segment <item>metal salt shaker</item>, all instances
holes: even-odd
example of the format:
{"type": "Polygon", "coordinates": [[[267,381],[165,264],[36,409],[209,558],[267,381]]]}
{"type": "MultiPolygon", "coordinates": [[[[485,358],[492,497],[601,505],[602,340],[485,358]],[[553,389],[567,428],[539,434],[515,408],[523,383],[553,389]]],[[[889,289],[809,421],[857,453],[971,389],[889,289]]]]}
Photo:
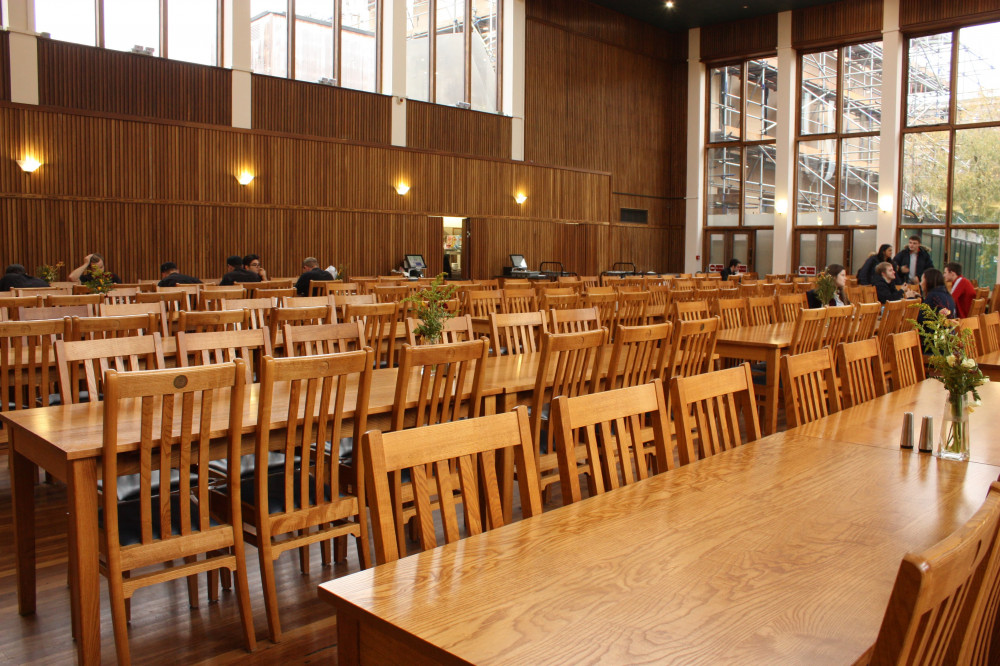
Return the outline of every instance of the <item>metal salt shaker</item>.
{"type": "Polygon", "coordinates": [[[900,440],[900,448],[903,449],[912,450],[913,446],[913,414],[910,412],[904,412],[902,428],[900,440]]]}

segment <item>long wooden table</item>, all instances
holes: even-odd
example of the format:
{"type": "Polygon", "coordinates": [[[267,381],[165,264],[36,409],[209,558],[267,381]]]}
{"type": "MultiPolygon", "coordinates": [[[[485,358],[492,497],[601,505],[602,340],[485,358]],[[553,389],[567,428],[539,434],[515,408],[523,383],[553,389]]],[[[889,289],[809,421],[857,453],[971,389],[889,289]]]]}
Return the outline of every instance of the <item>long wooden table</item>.
{"type": "Polygon", "coordinates": [[[417,555],[325,583],[319,593],[336,608],[340,664],[415,661],[419,663],[762,663],[845,664],[859,657],[875,640],[902,555],[926,548],[958,528],[981,505],[1000,466],[944,461],[928,456],[795,433],[781,433],[624,488],[417,555]]]}
{"type": "Polygon", "coordinates": [[[1000,381],[1000,351],[981,355],[975,359],[979,366],[983,371],[985,375],[993,381],[1000,381]]]}
{"type": "Polygon", "coordinates": [[[766,363],[766,379],[764,389],[764,418],[760,421],[763,434],[775,433],[777,429],[777,419],[780,369],[779,364],[781,355],[790,347],[794,326],[793,322],[719,330],[715,351],[720,357],[751,361],[762,361],[766,363]]]}

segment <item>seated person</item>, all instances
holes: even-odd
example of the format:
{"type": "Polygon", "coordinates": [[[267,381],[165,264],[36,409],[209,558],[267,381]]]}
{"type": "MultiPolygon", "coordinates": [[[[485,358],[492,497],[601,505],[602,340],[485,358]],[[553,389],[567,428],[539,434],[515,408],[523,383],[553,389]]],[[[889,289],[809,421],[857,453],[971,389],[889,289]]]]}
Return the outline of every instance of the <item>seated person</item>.
{"type": "Polygon", "coordinates": [[[256,254],[249,254],[243,257],[243,268],[257,275],[259,279],[256,281],[266,281],[269,279],[265,269],[262,267],[261,263],[260,256],[256,254]]]}
{"type": "Polygon", "coordinates": [[[68,277],[70,281],[78,281],[82,284],[89,282],[95,269],[99,269],[109,273],[113,283],[118,284],[122,283],[120,277],[106,269],[102,256],[97,253],[93,253],[86,256],[85,263],[73,270],[68,277]]]}
{"type": "Polygon", "coordinates": [[[975,288],[969,280],[963,277],[963,268],[961,263],[955,262],[949,262],[944,265],[943,277],[946,282],[951,282],[951,288],[950,293],[956,307],[952,309],[953,316],[959,318],[967,318],[972,302],[975,298],[975,288]]]}
{"type": "MultiPolygon", "coordinates": [[[[924,271],[921,278],[921,286],[923,294],[923,302],[934,310],[941,313],[946,317],[953,317],[956,310],[956,304],[947,288],[944,275],[938,269],[930,268],[924,271]]],[[[916,322],[921,323],[927,318],[922,307],[917,314],[916,322]]],[[[932,353],[925,342],[924,347],[924,353],[932,353]]]]}
{"type": "Polygon", "coordinates": [[[13,288],[39,288],[49,287],[48,283],[41,279],[33,276],[27,275],[24,266],[20,264],[12,264],[7,267],[3,278],[0,278],[0,291],[9,291],[13,288]]]}
{"type": "Polygon", "coordinates": [[[876,266],[876,277],[875,282],[876,294],[879,302],[883,304],[889,301],[895,301],[916,296],[916,293],[907,288],[905,291],[901,291],[896,288],[896,274],[892,263],[888,262],[882,262],[876,266]]]}
{"type": "Polygon", "coordinates": [[[311,281],[331,281],[335,278],[325,270],[320,268],[318,260],[313,257],[306,257],[302,263],[302,273],[294,285],[298,296],[310,296],[311,281]]]}
{"type": "MultiPolygon", "coordinates": [[[[830,301],[824,305],[831,306],[837,306],[850,305],[844,291],[846,284],[847,274],[844,266],[837,264],[832,264],[827,267],[826,272],[830,275],[834,276],[836,289],[830,301]]],[[[812,309],[823,307],[816,294],[815,289],[806,292],[808,307],[812,309]]]]}
{"type": "Polygon", "coordinates": [[[740,261],[734,257],[730,261],[727,267],[721,273],[721,281],[728,281],[730,277],[737,273],[740,265],[740,261]]]}
{"type": "Polygon", "coordinates": [[[202,281],[194,277],[180,273],[176,263],[172,262],[166,262],[160,265],[161,279],[156,285],[160,287],[172,287],[181,284],[201,284],[202,281]]]}
{"type": "Polygon", "coordinates": [[[243,258],[237,255],[234,255],[227,258],[227,266],[230,270],[224,274],[219,282],[219,286],[232,286],[239,282],[260,282],[261,278],[256,272],[252,272],[244,268],[243,263],[243,258]]]}

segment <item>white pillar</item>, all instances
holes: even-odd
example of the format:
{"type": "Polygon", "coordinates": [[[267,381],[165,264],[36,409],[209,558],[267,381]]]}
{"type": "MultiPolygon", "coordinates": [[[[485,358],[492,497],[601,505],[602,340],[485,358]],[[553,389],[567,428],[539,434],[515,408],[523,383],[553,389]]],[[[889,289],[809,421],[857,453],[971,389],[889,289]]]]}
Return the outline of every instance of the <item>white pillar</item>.
{"type": "Polygon", "coordinates": [[[792,45],[792,11],[778,13],[778,40],[777,49],[778,63],[775,189],[775,201],[778,208],[784,205],[785,213],[776,212],[774,218],[773,273],[792,273],[792,222],[796,200],[794,186],[795,162],[795,139],[797,87],[797,55],[792,45]]]}
{"type": "Polygon", "coordinates": [[[39,101],[37,47],[37,40],[34,23],[34,0],[5,0],[3,8],[9,32],[10,74],[11,102],[37,105],[39,101]]]}
{"type": "Polygon", "coordinates": [[[700,58],[700,28],[689,29],[688,36],[687,145],[687,162],[685,232],[685,243],[683,269],[687,274],[702,271],[704,194],[705,106],[705,67],[700,58]]]}
{"type": "Polygon", "coordinates": [[[385,0],[383,7],[382,62],[382,72],[381,93],[392,96],[391,115],[391,144],[395,146],[406,146],[406,68],[407,64],[406,53],[406,0],[385,0]]]}
{"type": "Polygon", "coordinates": [[[525,87],[525,48],[526,0],[507,0],[504,5],[502,38],[503,42],[502,97],[501,111],[512,118],[512,135],[511,158],[519,161],[524,159],[524,109],[525,87]]]}
{"type": "Polygon", "coordinates": [[[232,126],[246,129],[252,128],[252,104],[250,26],[250,0],[225,0],[224,51],[224,66],[231,68],[232,86],[232,126]]]}
{"type": "Polygon", "coordinates": [[[903,36],[899,29],[899,0],[883,0],[883,62],[881,100],[882,109],[881,116],[879,174],[879,210],[877,220],[877,245],[892,244],[896,250],[896,221],[900,205],[899,194],[896,189],[900,174],[900,158],[899,154],[903,88],[903,36]],[[890,202],[889,210],[883,211],[881,207],[890,202]]]}

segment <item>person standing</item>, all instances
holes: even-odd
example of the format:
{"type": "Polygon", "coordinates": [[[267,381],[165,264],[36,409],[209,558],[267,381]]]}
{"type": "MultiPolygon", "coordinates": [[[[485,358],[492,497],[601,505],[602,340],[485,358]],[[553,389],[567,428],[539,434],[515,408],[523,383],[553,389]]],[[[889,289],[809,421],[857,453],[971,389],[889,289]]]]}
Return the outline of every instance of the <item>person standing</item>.
{"type": "Polygon", "coordinates": [[[317,259],[313,257],[306,257],[302,263],[302,273],[294,285],[298,296],[310,296],[311,281],[331,281],[335,279],[329,272],[319,267],[319,263],[317,259]]]}
{"type": "Polygon", "coordinates": [[[952,283],[950,293],[957,310],[953,310],[956,317],[961,318],[967,317],[973,300],[975,299],[975,289],[971,282],[962,276],[963,270],[962,264],[955,262],[950,262],[945,264],[943,274],[944,280],[952,283]]]}
{"type": "Polygon", "coordinates": [[[738,269],[740,265],[740,261],[735,258],[730,260],[728,265],[721,273],[721,279],[724,281],[728,281],[730,277],[738,273],[738,269]]]}
{"type": "Polygon", "coordinates": [[[69,281],[79,281],[82,285],[90,281],[94,270],[101,270],[109,273],[113,283],[118,284],[122,283],[120,277],[106,269],[103,258],[99,253],[92,253],[86,256],[85,263],[75,269],[68,275],[69,281]]]}
{"type": "Polygon", "coordinates": [[[261,278],[256,272],[252,272],[244,268],[243,262],[243,258],[237,255],[234,255],[227,258],[227,267],[230,269],[222,277],[219,283],[220,286],[230,286],[234,285],[238,282],[260,282],[261,278]]]}
{"type": "Polygon", "coordinates": [[[857,276],[859,285],[876,285],[875,280],[877,276],[875,268],[879,263],[892,261],[892,246],[889,244],[884,244],[879,247],[877,252],[870,255],[858,271],[857,276]]]}
{"type": "Polygon", "coordinates": [[[906,283],[918,284],[924,271],[934,266],[928,250],[921,245],[921,238],[918,234],[909,237],[907,246],[893,258],[893,262],[898,268],[897,283],[906,283]]]}
{"type": "Polygon", "coordinates": [[[172,287],[181,284],[202,284],[200,279],[180,273],[176,262],[166,262],[160,265],[161,279],[157,284],[158,287],[172,287]]]}

